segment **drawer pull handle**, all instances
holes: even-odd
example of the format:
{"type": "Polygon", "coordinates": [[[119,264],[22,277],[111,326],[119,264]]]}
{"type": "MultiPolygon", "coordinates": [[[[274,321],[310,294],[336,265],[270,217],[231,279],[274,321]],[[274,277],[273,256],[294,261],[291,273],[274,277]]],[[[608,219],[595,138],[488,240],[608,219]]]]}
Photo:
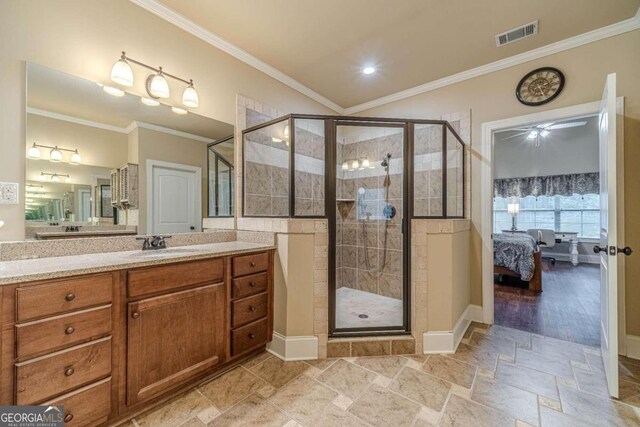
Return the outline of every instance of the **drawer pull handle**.
{"type": "Polygon", "coordinates": [[[256,267],[256,263],[253,261],[251,262],[250,263],[251,268],[252,267],[256,267]]]}
{"type": "Polygon", "coordinates": [[[64,422],[70,422],[72,419],[73,421],[74,415],[70,413],[69,413],[67,414],[66,414],[64,418],[64,422]]]}
{"type": "Polygon", "coordinates": [[[140,313],[136,311],[137,312],[134,312],[132,313],[132,317],[135,319],[139,318],[140,314],[140,313]]]}
{"type": "Polygon", "coordinates": [[[249,333],[248,336],[250,339],[255,339],[256,336],[255,333],[249,333]]]}
{"type": "Polygon", "coordinates": [[[72,302],[75,298],[76,297],[75,294],[71,293],[70,293],[66,295],[65,299],[70,302],[71,300],[72,302]]]}
{"type": "Polygon", "coordinates": [[[249,283],[250,287],[255,287],[257,285],[256,282],[253,281],[249,283]]]}
{"type": "Polygon", "coordinates": [[[68,335],[70,335],[74,333],[75,332],[75,328],[72,326],[70,326],[66,328],[65,333],[68,335]]]}
{"type": "Polygon", "coordinates": [[[254,306],[250,306],[249,309],[249,311],[254,312],[256,312],[257,308],[254,306]]]}
{"type": "Polygon", "coordinates": [[[67,368],[64,373],[66,377],[73,375],[75,373],[75,369],[71,367],[69,368],[67,368]]]}

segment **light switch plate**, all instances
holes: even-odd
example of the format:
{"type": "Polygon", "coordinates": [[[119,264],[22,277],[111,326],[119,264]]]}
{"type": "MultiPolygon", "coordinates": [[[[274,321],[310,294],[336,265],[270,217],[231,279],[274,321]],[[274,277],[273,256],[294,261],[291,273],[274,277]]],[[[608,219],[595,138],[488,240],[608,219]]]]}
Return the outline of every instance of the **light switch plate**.
{"type": "Polygon", "coordinates": [[[18,183],[0,182],[0,204],[18,204],[18,195],[19,193],[18,188],[18,183]]]}

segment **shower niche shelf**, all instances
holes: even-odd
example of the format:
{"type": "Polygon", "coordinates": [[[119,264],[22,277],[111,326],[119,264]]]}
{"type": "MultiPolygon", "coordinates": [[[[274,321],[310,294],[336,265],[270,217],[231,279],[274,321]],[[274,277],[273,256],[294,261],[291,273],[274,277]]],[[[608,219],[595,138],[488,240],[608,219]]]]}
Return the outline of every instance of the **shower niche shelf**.
{"type": "Polygon", "coordinates": [[[336,199],[336,203],[355,203],[355,199],[336,199]]]}

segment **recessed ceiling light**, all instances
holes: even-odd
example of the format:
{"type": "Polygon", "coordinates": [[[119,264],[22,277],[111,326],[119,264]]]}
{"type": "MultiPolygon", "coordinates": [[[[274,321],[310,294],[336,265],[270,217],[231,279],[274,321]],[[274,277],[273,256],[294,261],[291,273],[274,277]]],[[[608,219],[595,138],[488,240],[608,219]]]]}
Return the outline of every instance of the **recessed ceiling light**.
{"type": "Polygon", "coordinates": [[[362,73],[366,75],[370,75],[374,73],[375,73],[376,70],[375,67],[371,66],[367,66],[362,69],[362,73]]]}

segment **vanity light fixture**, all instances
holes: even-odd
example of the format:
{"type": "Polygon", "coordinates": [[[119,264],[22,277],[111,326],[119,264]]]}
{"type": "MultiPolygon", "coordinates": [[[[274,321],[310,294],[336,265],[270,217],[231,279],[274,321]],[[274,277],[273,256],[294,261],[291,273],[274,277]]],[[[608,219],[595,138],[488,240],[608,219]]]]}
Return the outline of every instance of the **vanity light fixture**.
{"type": "Polygon", "coordinates": [[[72,181],[70,175],[66,174],[49,173],[45,172],[41,172],[40,176],[38,178],[39,181],[45,181],[47,176],[51,176],[50,177],[51,182],[55,183],[59,183],[61,180],[61,178],[65,178],[65,182],[67,183],[71,183],[72,181]]]}
{"type": "Polygon", "coordinates": [[[542,137],[546,137],[551,133],[548,130],[544,129],[540,132],[540,136],[542,137]]]}
{"type": "Polygon", "coordinates": [[[369,158],[364,158],[361,163],[361,167],[362,169],[366,168],[370,168],[370,163],[368,159],[369,158]]]}
{"type": "Polygon", "coordinates": [[[53,162],[58,162],[62,161],[63,157],[62,152],[58,149],[57,145],[56,147],[52,148],[50,152],[50,161],[53,162]]]}
{"type": "Polygon", "coordinates": [[[122,52],[122,56],[113,66],[111,72],[111,80],[121,85],[129,87],[133,86],[133,72],[127,60],[124,52],[122,52]]]}
{"type": "Polygon", "coordinates": [[[344,161],[346,162],[343,162],[342,166],[342,170],[349,170],[349,165],[348,161],[344,161]]]}
{"type": "Polygon", "coordinates": [[[358,160],[353,160],[351,166],[352,166],[352,170],[360,169],[359,168],[359,164],[358,160]]]}
{"type": "Polygon", "coordinates": [[[32,148],[31,146],[28,151],[27,157],[31,159],[40,159],[41,157],[41,153],[38,147],[34,141],[32,148]]]}
{"type": "Polygon", "coordinates": [[[188,111],[184,109],[176,107],[171,107],[171,110],[175,113],[180,115],[184,115],[188,113],[188,111]]]}
{"type": "Polygon", "coordinates": [[[72,154],[69,163],[72,165],[76,165],[80,164],[82,159],[78,152],[77,148],[72,154]]]}
{"type": "Polygon", "coordinates": [[[113,96],[120,97],[124,96],[125,92],[117,88],[109,86],[103,86],[103,91],[108,94],[113,96]]]}
{"type": "Polygon", "coordinates": [[[286,125],[283,132],[284,138],[288,140],[290,135],[290,130],[289,125],[286,125]]]}
{"type": "MultiPolygon", "coordinates": [[[[146,84],[146,90],[150,97],[154,99],[165,98],[170,98],[170,90],[167,78],[168,77],[188,85],[182,94],[182,101],[185,106],[196,109],[199,105],[199,99],[198,94],[194,88],[192,79],[187,80],[165,72],[162,67],[155,68],[144,63],[126,56],[126,53],[123,51],[120,58],[112,67],[111,78],[114,82],[127,86],[132,86],[134,78],[132,69],[130,64],[135,64],[154,72],[147,77],[146,84]]],[[[158,104],[149,104],[144,104],[154,106],[158,104]]]]}
{"type": "Polygon", "coordinates": [[[153,99],[144,97],[141,97],[141,102],[146,105],[149,106],[157,106],[161,104],[157,101],[153,99]]]}
{"type": "Polygon", "coordinates": [[[52,162],[59,162],[63,161],[63,156],[62,151],[64,151],[72,153],[70,159],[69,163],[73,165],[80,164],[82,159],[77,149],[62,148],[58,146],[50,146],[46,145],[38,144],[34,142],[32,146],[28,149],[27,157],[30,159],[41,159],[41,153],[40,148],[50,149],[49,160],[52,162]]]}
{"type": "Polygon", "coordinates": [[[280,143],[284,141],[283,140],[279,138],[275,137],[270,138],[272,139],[272,142],[276,143],[280,143]]]}

